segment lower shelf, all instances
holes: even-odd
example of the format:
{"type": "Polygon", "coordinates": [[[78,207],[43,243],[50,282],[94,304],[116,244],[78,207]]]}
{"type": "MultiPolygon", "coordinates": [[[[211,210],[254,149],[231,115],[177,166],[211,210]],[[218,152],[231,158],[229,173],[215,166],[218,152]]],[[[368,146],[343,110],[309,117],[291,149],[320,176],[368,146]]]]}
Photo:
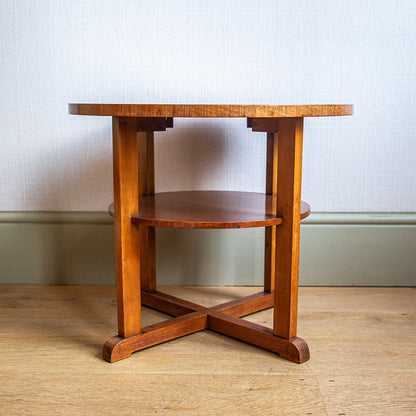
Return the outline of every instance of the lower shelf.
{"type": "MultiPolygon", "coordinates": [[[[272,215],[278,197],[259,193],[228,191],[181,191],[160,193],[150,196],[145,195],[140,197],[138,215],[132,216],[132,223],[141,225],[176,228],[208,229],[231,228],[245,228],[280,225],[283,219],[272,215]]],[[[301,206],[301,219],[306,218],[310,213],[310,207],[307,203],[302,201],[301,206]]],[[[114,206],[112,203],[109,208],[110,215],[114,215],[114,206]]]]}

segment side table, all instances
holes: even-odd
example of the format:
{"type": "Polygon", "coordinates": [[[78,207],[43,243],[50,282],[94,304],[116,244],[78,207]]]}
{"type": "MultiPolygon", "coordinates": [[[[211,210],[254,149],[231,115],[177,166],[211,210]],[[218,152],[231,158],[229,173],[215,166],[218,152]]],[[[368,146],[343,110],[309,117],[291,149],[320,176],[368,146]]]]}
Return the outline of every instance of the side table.
{"type": "Polygon", "coordinates": [[[109,213],[114,216],[115,232],[118,335],[109,339],[104,346],[103,358],[111,363],[128,357],[134,352],[170,340],[208,328],[215,331],[277,353],[284,358],[297,363],[309,360],[309,350],[305,341],[297,336],[300,220],[310,214],[310,206],[301,201],[303,118],[308,117],[352,115],[353,105],[302,105],[298,106],[240,105],[151,105],[129,104],[69,104],[69,114],[111,116],[113,121],[113,152],[114,204],[110,204],[109,213]],[[254,131],[267,133],[266,193],[212,191],[199,191],[155,193],[154,168],[154,132],[173,127],[174,117],[247,118],[247,126],[254,131]],[[265,227],[264,291],[245,297],[208,308],[158,291],[156,284],[155,245],[155,227],[215,229],[230,228],[265,227]],[[173,316],[170,320],[141,328],[141,308],[142,304],[173,316]],[[274,305],[273,330],[241,318],[274,305]]]}

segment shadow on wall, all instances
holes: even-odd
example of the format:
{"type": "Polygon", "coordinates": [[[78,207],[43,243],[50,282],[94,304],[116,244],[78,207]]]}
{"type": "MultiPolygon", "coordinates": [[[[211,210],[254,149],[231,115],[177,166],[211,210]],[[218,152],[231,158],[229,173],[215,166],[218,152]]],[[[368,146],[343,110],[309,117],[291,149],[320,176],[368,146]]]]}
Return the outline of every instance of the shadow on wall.
{"type": "MultiPolygon", "coordinates": [[[[115,284],[113,229],[112,219],[106,215],[107,206],[112,200],[112,170],[111,129],[106,128],[84,140],[67,140],[57,144],[58,152],[49,152],[48,157],[58,159],[53,172],[45,172],[42,181],[33,188],[33,194],[27,197],[39,202],[45,201],[56,210],[69,210],[67,214],[59,213],[53,221],[39,227],[40,236],[36,264],[39,283],[60,284],[115,284]],[[82,213],[71,212],[80,207],[84,209],[82,213]]],[[[262,284],[263,247],[263,230],[193,230],[157,229],[157,254],[158,284],[262,284]]],[[[211,121],[209,125],[184,121],[168,131],[155,134],[156,182],[156,191],[214,189],[227,170],[228,153],[232,147],[228,146],[222,123],[217,126],[211,121]]]]}
{"type": "Polygon", "coordinates": [[[227,139],[222,121],[214,120],[203,120],[199,122],[194,120],[183,119],[175,120],[173,129],[169,128],[166,132],[155,133],[155,179],[157,192],[184,190],[217,189],[218,185],[223,182],[226,175],[228,152],[227,139]]]}

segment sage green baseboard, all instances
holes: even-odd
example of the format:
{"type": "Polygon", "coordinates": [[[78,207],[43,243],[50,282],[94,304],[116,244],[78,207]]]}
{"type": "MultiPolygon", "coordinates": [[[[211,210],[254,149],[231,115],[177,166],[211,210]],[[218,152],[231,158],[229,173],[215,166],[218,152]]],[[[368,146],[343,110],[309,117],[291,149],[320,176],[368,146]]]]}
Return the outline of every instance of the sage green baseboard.
{"type": "MultiPolygon", "coordinates": [[[[345,286],[416,286],[416,214],[334,214],[314,213],[301,224],[301,248],[300,281],[302,285],[345,286]]],[[[113,231],[112,219],[104,212],[2,212],[0,216],[0,284],[115,284],[113,231]]],[[[263,252],[264,228],[233,230],[201,230],[157,229],[157,261],[158,283],[176,285],[261,285],[263,280],[263,252]]]]}

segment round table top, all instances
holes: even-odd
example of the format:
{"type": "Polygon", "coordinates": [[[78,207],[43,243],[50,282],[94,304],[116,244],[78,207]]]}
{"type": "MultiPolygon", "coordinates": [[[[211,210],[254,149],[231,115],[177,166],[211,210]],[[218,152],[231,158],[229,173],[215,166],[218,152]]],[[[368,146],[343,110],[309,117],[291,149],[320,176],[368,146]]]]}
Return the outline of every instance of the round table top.
{"type": "Polygon", "coordinates": [[[286,117],[290,118],[305,117],[338,116],[345,116],[353,114],[353,105],[209,105],[155,104],[74,104],[69,104],[69,113],[79,115],[109,116],[128,117],[196,117],[203,118],[207,117],[218,118],[277,118],[286,117]]]}

